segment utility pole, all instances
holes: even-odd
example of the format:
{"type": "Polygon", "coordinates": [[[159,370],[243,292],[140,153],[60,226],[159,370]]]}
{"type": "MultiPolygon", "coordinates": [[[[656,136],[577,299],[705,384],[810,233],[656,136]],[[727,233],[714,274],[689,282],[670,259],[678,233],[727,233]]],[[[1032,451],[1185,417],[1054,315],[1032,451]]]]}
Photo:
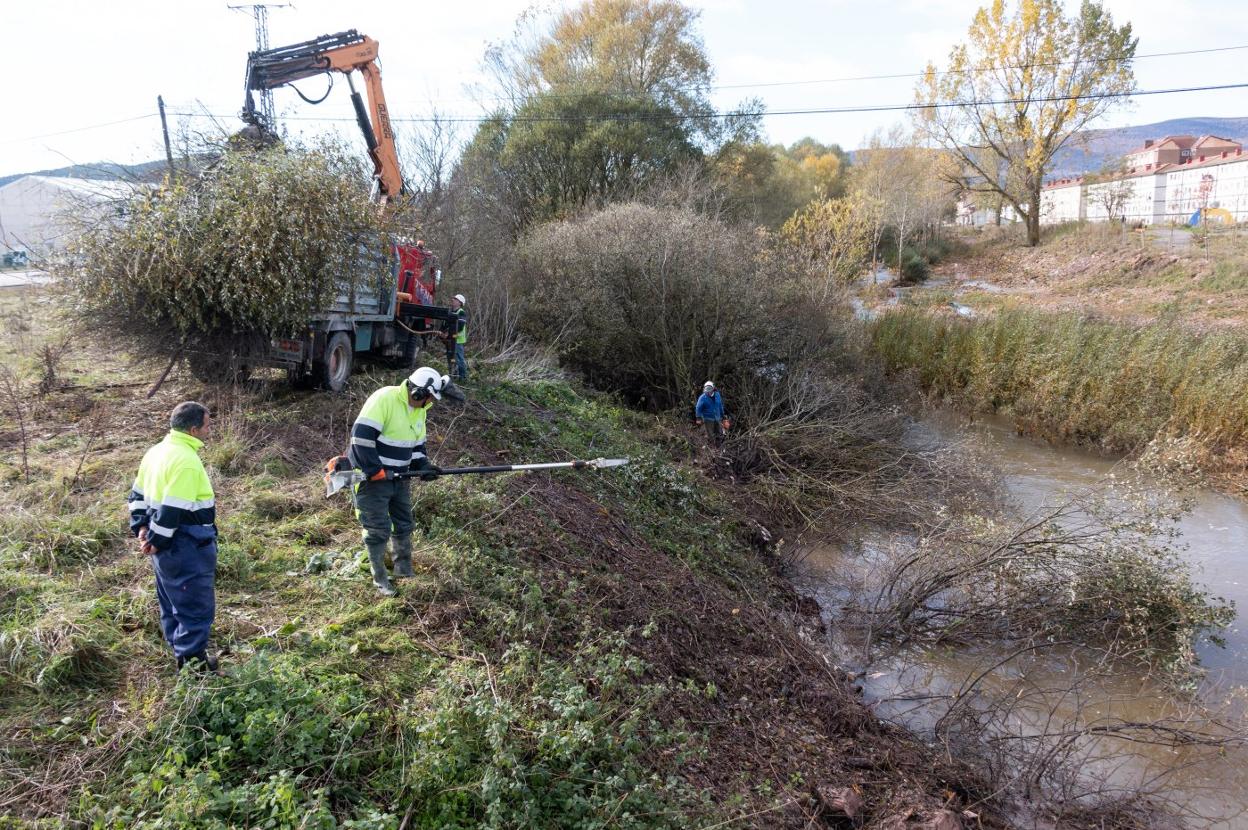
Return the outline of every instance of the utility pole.
{"type": "MultiPolygon", "coordinates": [[[[268,20],[268,8],[289,8],[294,6],[290,3],[252,3],[250,4],[227,5],[228,9],[242,11],[250,11],[254,21],[256,42],[256,51],[266,51],[269,47],[268,20]]],[[[265,122],[271,128],[276,127],[272,90],[261,90],[260,95],[260,106],[261,114],[265,122]]]]}
{"type": "Polygon", "coordinates": [[[169,172],[169,177],[171,186],[175,182],[176,174],[171,150],[171,146],[167,124],[165,106],[162,95],[158,95],[158,107],[162,130],[164,144],[169,172]]]}

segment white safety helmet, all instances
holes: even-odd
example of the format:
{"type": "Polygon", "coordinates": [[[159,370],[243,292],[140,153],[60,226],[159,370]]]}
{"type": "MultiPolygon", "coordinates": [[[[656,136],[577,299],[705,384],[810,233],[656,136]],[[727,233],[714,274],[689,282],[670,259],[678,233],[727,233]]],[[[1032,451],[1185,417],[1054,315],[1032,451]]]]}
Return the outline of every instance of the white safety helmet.
{"type": "Polygon", "coordinates": [[[457,294],[452,298],[459,302],[462,306],[466,306],[466,297],[462,294],[457,294]]]}
{"type": "Polygon", "coordinates": [[[707,391],[712,391],[716,388],[712,381],[708,380],[704,384],[703,388],[704,392],[707,391]]]}
{"type": "Polygon", "coordinates": [[[441,400],[442,393],[451,383],[449,376],[440,374],[435,370],[429,367],[421,367],[414,371],[407,380],[410,392],[426,391],[437,400],[441,400]]]}

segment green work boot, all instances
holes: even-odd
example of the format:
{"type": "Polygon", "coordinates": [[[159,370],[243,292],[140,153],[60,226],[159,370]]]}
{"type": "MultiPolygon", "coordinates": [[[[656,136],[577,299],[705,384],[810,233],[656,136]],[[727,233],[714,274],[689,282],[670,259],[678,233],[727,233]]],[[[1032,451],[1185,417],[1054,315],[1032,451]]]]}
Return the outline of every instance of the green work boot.
{"type": "Polygon", "coordinates": [[[414,576],[412,564],[412,549],[411,536],[402,538],[392,537],[392,545],[395,579],[408,578],[414,576]]]}
{"type": "Polygon", "coordinates": [[[368,545],[368,552],[374,585],[380,594],[387,597],[395,596],[396,591],[389,578],[385,563],[385,549],[384,545],[368,545]]]}

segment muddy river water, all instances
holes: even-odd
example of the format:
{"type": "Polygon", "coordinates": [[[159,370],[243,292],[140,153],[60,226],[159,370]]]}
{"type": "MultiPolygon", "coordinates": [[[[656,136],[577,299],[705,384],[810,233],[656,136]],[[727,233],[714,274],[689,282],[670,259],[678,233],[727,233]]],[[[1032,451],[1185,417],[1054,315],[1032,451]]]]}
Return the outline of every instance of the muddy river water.
{"type": "MultiPolygon", "coordinates": [[[[1204,491],[1179,526],[1184,553],[1198,581],[1212,593],[1235,602],[1240,615],[1223,633],[1224,646],[1203,642],[1197,651],[1206,673],[1199,695],[1213,705],[1242,698],[1242,686],[1248,686],[1248,560],[1248,502],[1204,491]]],[[[1088,775],[1112,786],[1130,786],[1149,781],[1163,768],[1179,768],[1155,788],[1184,809],[1207,819],[1194,823],[1224,828],[1248,828],[1248,749],[1216,752],[1114,742],[1090,750],[1083,761],[1088,775]]],[[[1115,470],[1116,461],[1070,448],[1055,447],[1018,436],[1003,419],[973,422],[942,412],[916,425],[912,438],[917,444],[971,442],[1004,473],[1004,486],[1018,507],[1028,512],[1061,499],[1067,494],[1097,486],[1115,470]]],[[[921,729],[932,725],[941,709],[915,702],[915,698],[952,693],[997,659],[995,654],[922,653],[865,664],[855,658],[855,646],[842,644],[836,647],[848,668],[860,670],[864,693],[879,714],[921,729]]],[[[1080,723],[1179,717],[1184,707],[1173,694],[1145,676],[1127,671],[1094,683],[1091,690],[1047,700],[1042,692],[1010,715],[1021,732],[1051,731],[1063,720],[1080,723]]],[[[816,596],[826,610],[840,607],[865,563],[888,547],[906,544],[907,540],[866,531],[853,546],[817,548],[799,567],[798,586],[816,596]]],[[[1047,665],[1035,660],[1027,668],[1029,688],[1063,688],[1059,674],[1079,670],[1070,660],[1047,665]]],[[[1012,662],[984,683],[984,690],[1014,688],[1020,669],[1012,662]]]]}

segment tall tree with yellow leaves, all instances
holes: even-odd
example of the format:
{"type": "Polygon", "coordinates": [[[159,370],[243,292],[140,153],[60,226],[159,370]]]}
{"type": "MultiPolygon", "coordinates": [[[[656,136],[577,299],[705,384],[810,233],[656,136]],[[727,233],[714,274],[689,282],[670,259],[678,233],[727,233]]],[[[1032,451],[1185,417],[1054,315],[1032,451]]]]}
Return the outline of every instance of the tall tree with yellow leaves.
{"type": "Polygon", "coordinates": [[[916,89],[920,128],[941,144],[955,151],[966,170],[967,188],[973,192],[998,192],[1026,223],[1029,245],[1040,243],[1040,191],[1054,154],[1074,135],[1136,88],[1132,64],[1137,44],[1130,22],[1118,27],[1100,2],[1084,0],[1076,14],[1066,17],[1062,0],[996,0],[976,13],[965,42],[954,47],[944,72],[929,64],[916,89]],[[1008,176],[998,175],[998,160],[1008,169],[1008,176]]]}

